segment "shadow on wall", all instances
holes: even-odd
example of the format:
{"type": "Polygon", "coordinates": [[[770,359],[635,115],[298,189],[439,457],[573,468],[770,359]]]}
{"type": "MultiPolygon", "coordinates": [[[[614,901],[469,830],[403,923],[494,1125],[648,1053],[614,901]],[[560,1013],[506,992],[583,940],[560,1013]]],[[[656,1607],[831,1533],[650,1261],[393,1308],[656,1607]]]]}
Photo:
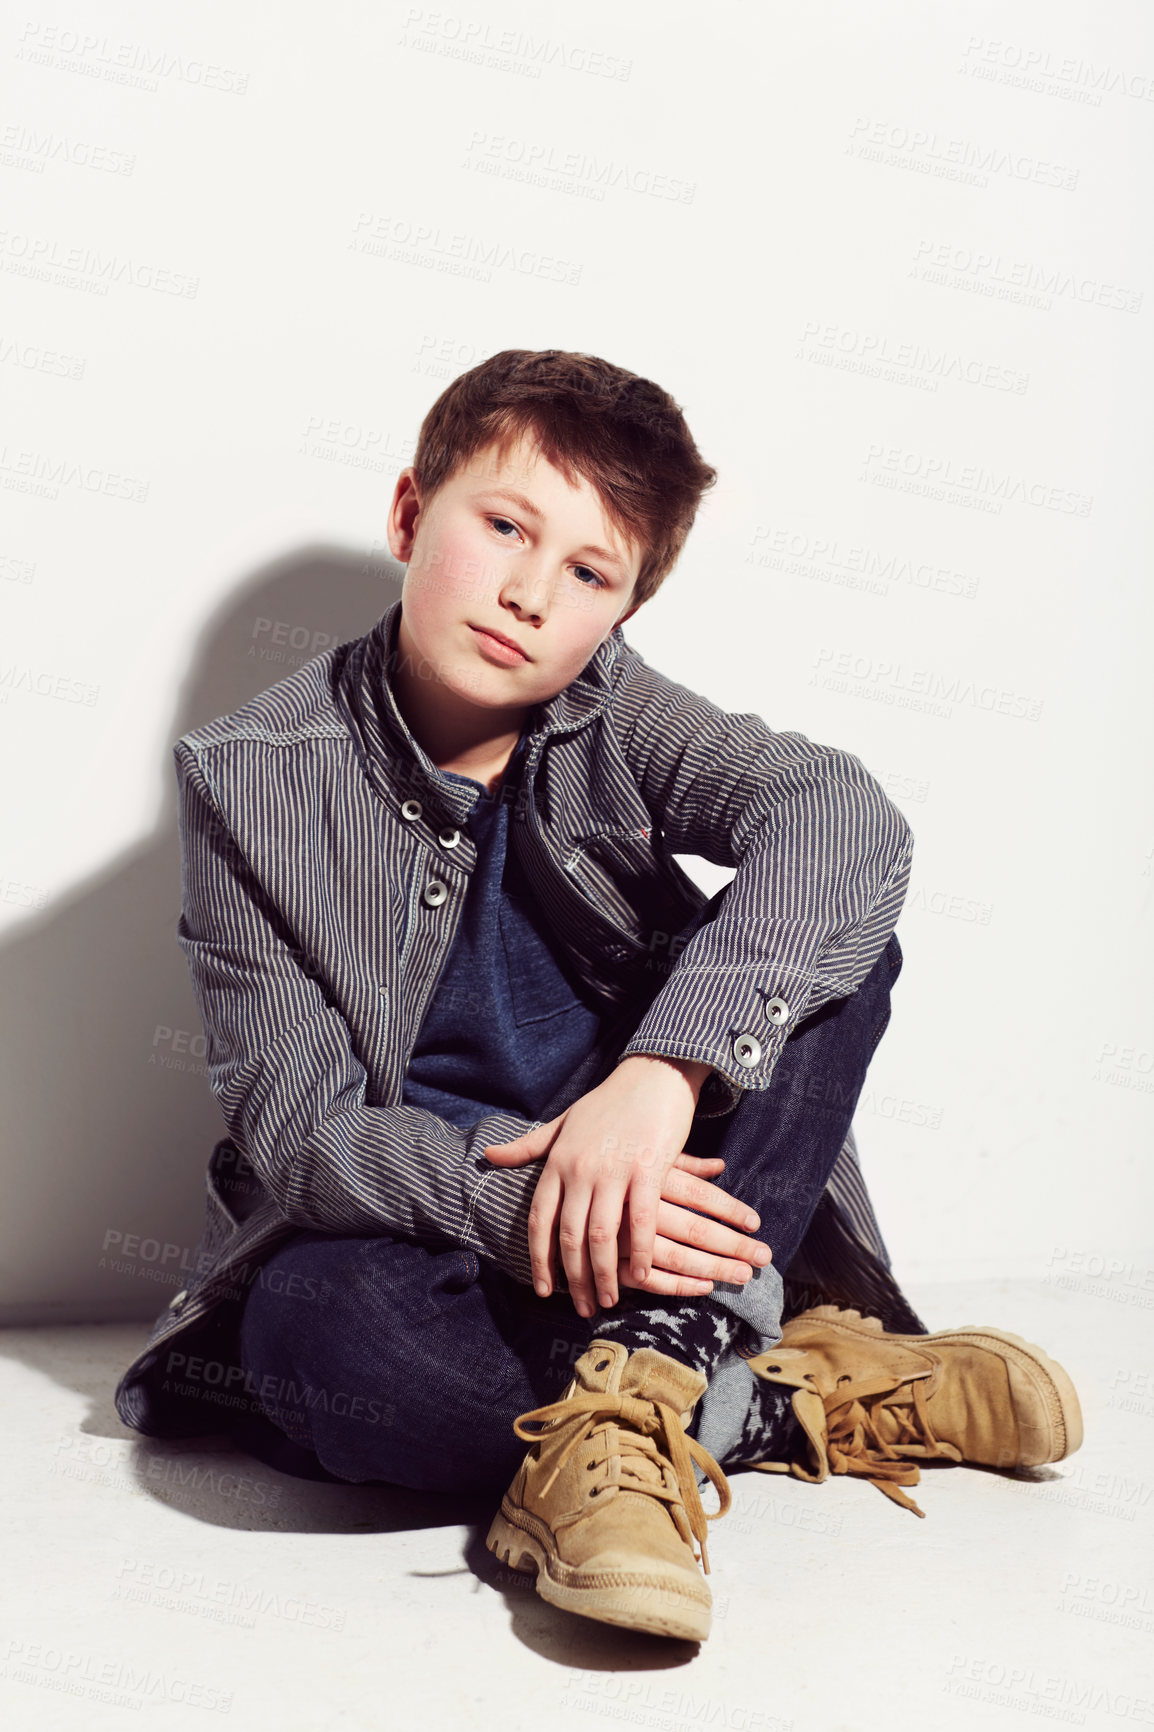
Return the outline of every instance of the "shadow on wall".
{"type": "Polygon", "coordinates": [[[187,731],[232,711],[331,646],[366,634],[400,594],[404,568],[325,546],[304,549],[266,565],[210,619],[194,652],[167,739],[156,742],[164,788],[163,808],[153,834],[0,943],[0,1060],[3,1070],[6,1205],[0,1235],[0,1323],[151,1319],[185,1283],[202,1227],[205,1162],[225,1123],[208,1086],[202,1027],[176,931],[180,908],[180,864],[172,744],[187,731]]]}

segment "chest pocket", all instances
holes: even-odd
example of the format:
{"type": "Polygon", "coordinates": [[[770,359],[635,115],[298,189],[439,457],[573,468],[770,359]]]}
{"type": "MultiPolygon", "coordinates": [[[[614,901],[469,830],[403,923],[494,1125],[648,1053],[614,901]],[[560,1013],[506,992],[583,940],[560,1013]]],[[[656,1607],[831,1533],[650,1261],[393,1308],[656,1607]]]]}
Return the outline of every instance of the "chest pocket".
{"type": "Polygon", "coordinates": [[[508,977],[514,1023],[519,1027],[541,1022],[570,1010],[582,1002],[553,953],[539,913],[532,899],[506,891],[502,894],[498,908],[498,920],[508,977]]]}
{"type": "Polygon", "coordinates": [[[571,876],[593,902],[642,949],[650,946],[653,932],[678,932],[693,913],[693,902],[683,892],[675,877],[663,868],[650,839],[624,830],[606,830],[578,838],[567,865],[571,876]]]}

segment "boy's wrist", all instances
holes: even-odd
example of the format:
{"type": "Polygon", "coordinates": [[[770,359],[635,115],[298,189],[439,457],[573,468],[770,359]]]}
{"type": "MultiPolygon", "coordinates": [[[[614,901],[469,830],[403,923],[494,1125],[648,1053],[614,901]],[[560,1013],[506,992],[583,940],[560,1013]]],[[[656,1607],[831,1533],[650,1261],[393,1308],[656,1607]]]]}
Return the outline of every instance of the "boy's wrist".
{"type": "Polygon", "coordinates": [[[664,1054],[645,1054],[633,1053],[620,1060],[617,1068],[633,1065],[647,1065],[660,1064],[674,1069],[689,1083],[696,1101],[707,1078],[713,1074],[713,1067],[706,1063],[664,1054]]]}

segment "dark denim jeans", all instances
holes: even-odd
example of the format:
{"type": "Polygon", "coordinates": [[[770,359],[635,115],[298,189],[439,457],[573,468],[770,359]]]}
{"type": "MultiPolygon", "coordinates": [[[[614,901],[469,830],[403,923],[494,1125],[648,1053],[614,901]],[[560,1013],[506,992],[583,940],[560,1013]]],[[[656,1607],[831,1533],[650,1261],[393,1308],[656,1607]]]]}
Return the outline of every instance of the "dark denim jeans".
{"type": "MultiPolygon", "coordinates": [[[[344,1237],[303,1229],[270,1256],[240,1313],[235,1350],[263,1415],[237,1424],[237,1441],[275,1467],[310,1478],[389,1482],[423,1490],[501,1493],[514,1474],[526,1447],[511,1429],[517,1415],[560,1397],[575,1359],[597,1335],[599,1315],[581,1320],[566,1292],[543,1299],[470,1250],[433,1248],[388,1236],[344,1237]]],[[[890,1019],[890,990],[903,962],[895,934],[856,993],[828,1004],[797,1026],[784,1045],[767,1090],[745,1092],[732,1113],[694,1121],[686,1146],[694,1154],[719,1154],[727,1163],[719,1183],[757,1210],[774,1260],[745,1286],[716,1285],[712,1295],[745,1323],[747,1351],[769,1348],[780,1339],[781,1278],[800,1244],[848,1132],[870,1059],[890,1019]]],[[[607,1074],[629,1035],[620,1024],[540,1116],[546,1122],[607,1074]]],[[[693,1305],[695,1299],[653,1299],[624,1288],[620,1304],[693,1305]]],[[[722,891],[685,931],[715,916],[722,891]]],[[[689,1429],[695,1432],[707,1392],[689,1429]]]]}

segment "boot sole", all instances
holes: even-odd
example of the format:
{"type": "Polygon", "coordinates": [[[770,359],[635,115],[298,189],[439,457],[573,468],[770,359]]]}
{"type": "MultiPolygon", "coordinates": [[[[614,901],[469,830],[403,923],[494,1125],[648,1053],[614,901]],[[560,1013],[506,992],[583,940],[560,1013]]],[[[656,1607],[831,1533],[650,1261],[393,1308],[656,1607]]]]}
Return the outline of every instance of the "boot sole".
{"type": "Polygon", "coordinates": [[[529,1573],[536,1571],[536,1591],[547,1602],[575,1614],[622,1627],[677,1639],[702,1642],[710,1635],[711,1609],[699,1599],[678,1593],[673,1584],[657,1588],[640,1576],[632,1585],[624,1572],[615,1572],[616,1581],[581,1587],[580,1572],[564,1564],[538,1537],[521,1526],[517,1519],[520,1512],[505,1499],[489,1530],[485,1545],[497,1558],[515,1571],[529,1573]]]}
{"type": "MultiPolygon", "coordinates": [[[[1050,1422],[1051,1452],[1044,1459],[1045,1463],[1061,1460],[1076,1452],[1082,1445],[1084,1433],[1080,1403],[1073,1383],[1065,1369],[1038,1346],[1013,1333],[983,1326],[967,1326],[926,1335],[893,1333],[883,1330],[880,1318],[864,1318],[856,1311],[844,1311],[835,1306],[819,1306],[804,1314],[808,1317],[818,1317],[849,1332],[869,1337],[882,1333],[887,1338],[917,1347],[928,1343],[962,1341],[978,1345],[985,1344],[1031,1372],[1031,1380],[1043,1398],[1050,1422]]],[[[1044,1465],[1037,1462],[1022,1465],[1044,1465]]]]}

